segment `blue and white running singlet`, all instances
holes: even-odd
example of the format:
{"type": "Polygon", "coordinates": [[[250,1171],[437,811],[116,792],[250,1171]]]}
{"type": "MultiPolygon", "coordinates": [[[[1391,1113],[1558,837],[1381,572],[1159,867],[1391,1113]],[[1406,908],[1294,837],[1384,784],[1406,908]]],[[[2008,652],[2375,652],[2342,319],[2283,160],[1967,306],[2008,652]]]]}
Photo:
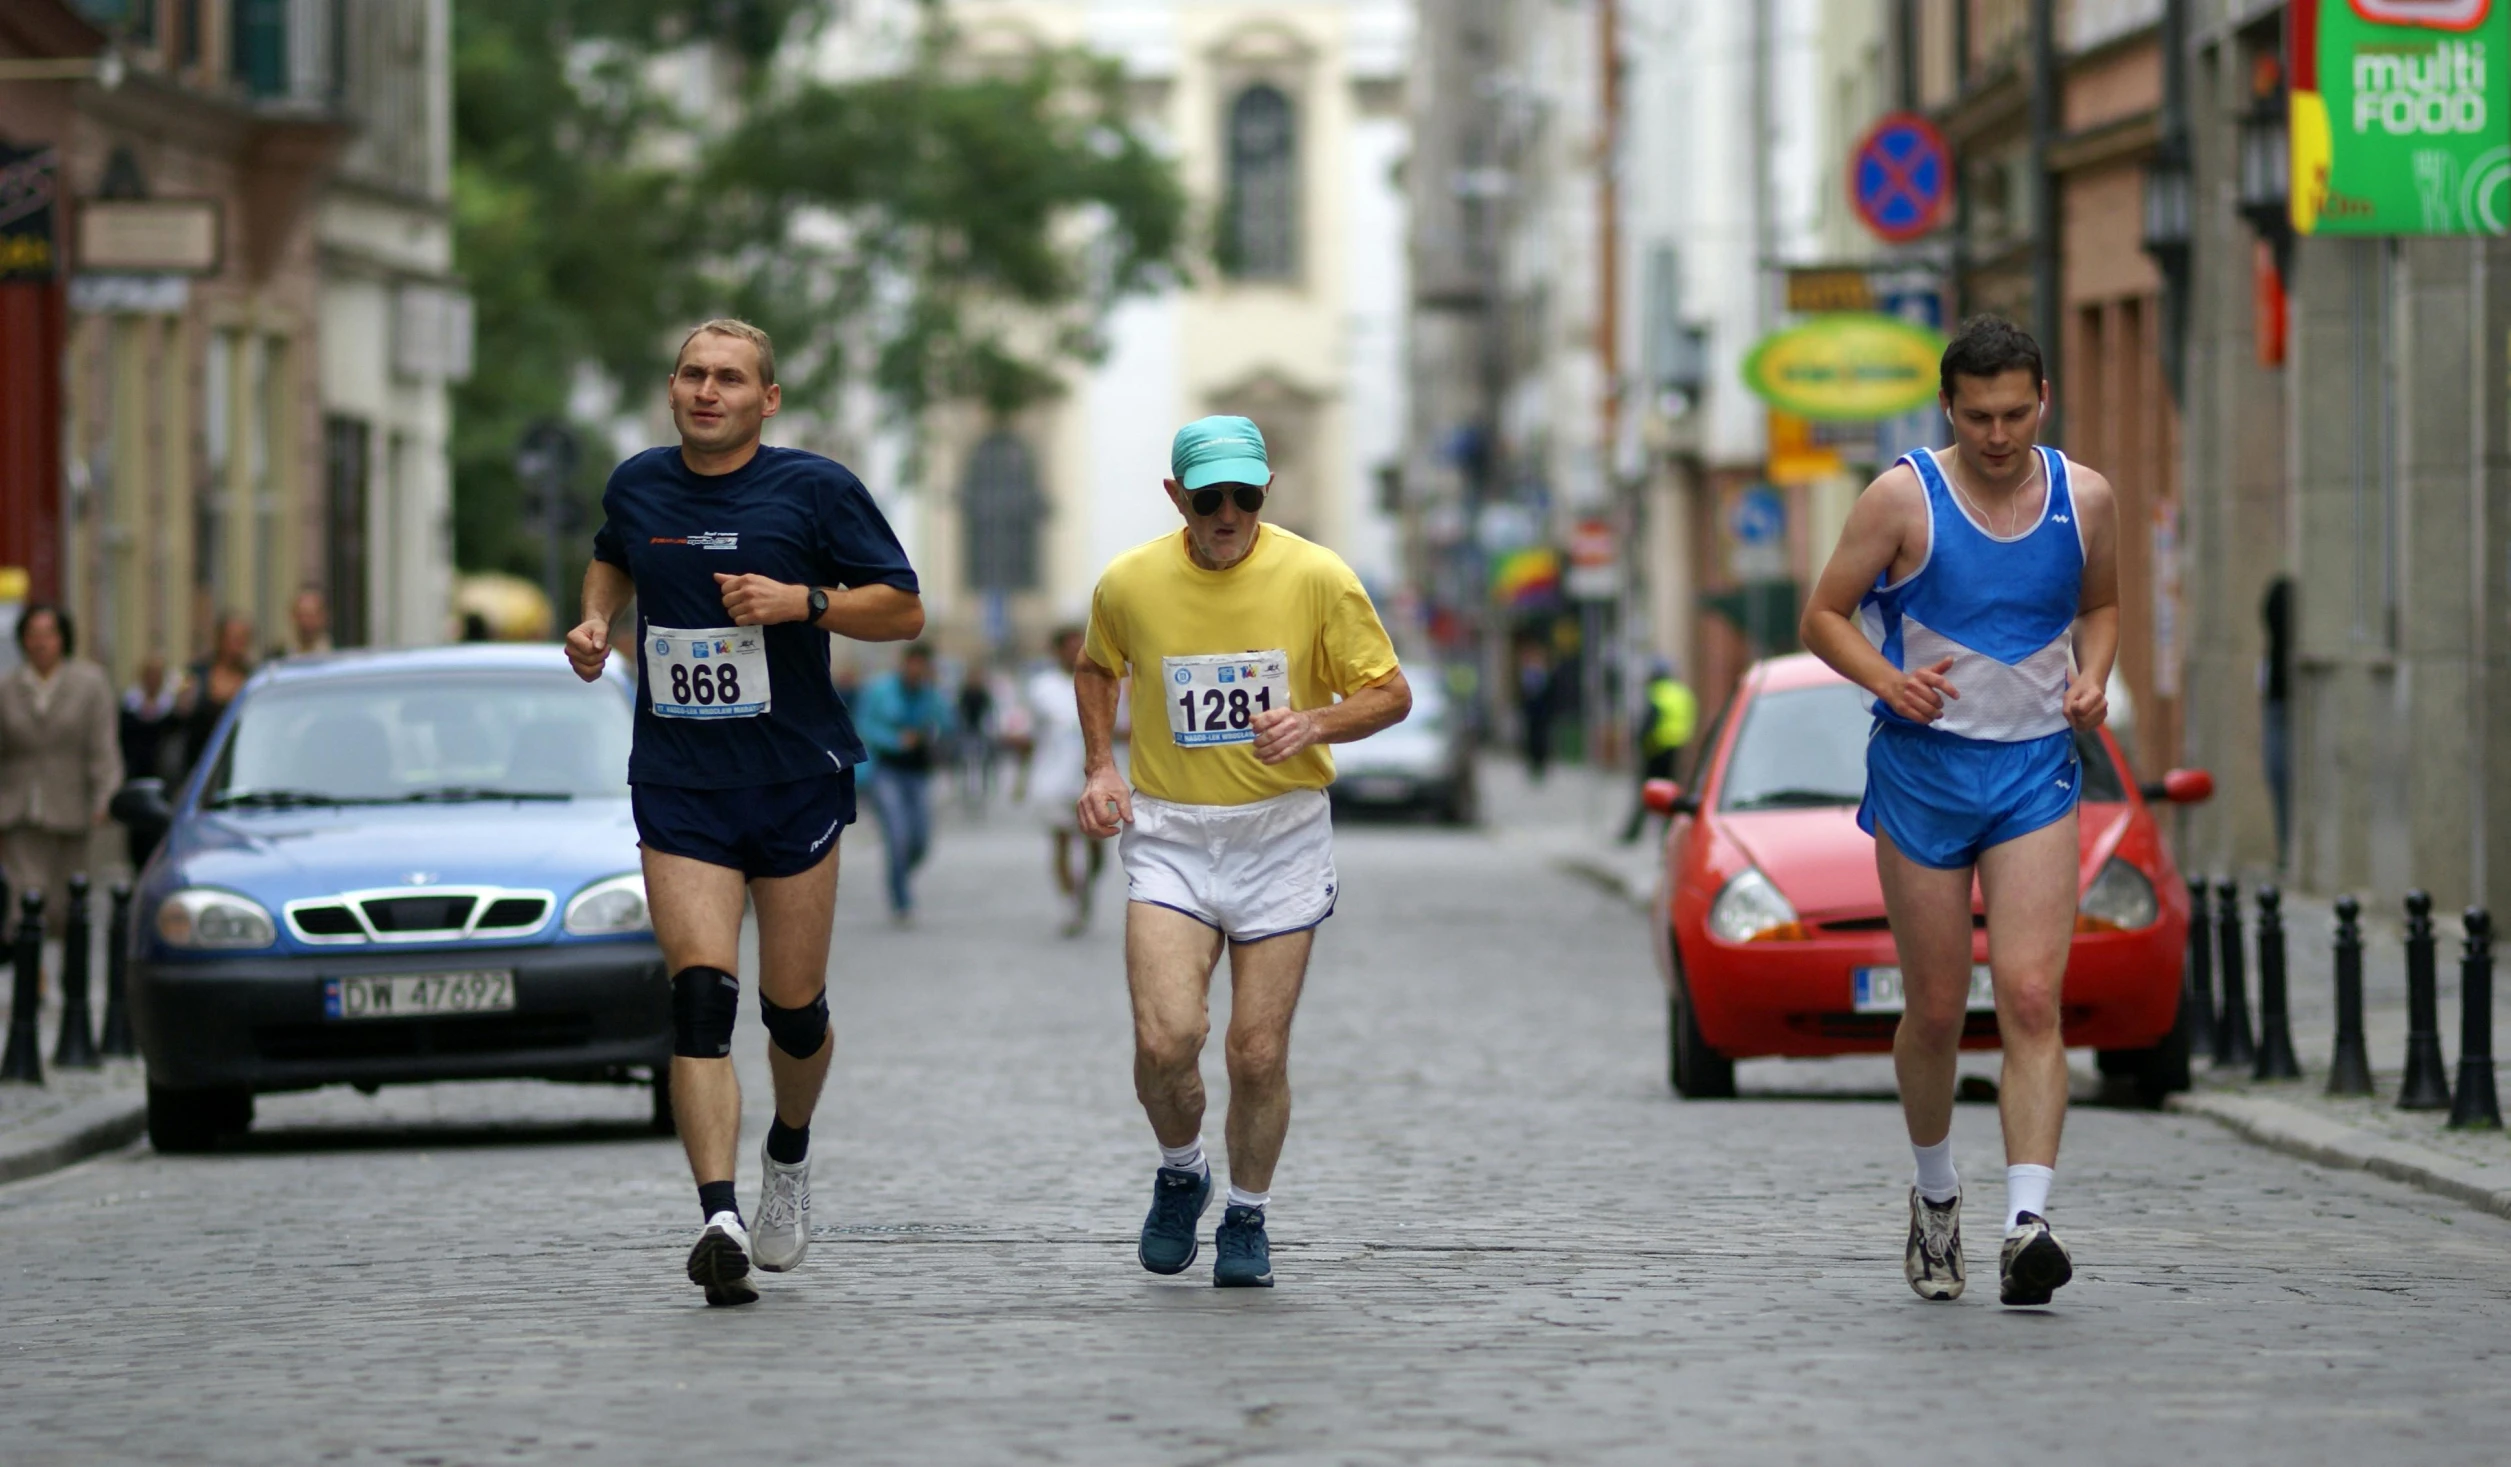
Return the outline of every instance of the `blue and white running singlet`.
{"type": "Polygon", "coordinates": [[[1876,728],[1867,749],[1868,779],[1856,822],[1870,834],[1885,834],[1904,855],[1924,866],[1955,870],[1975,864],[1983,851],[2065,819],[2079,800],[2080,771],[2064,705],[2072,627],[2080,604],[2085,546],[2064,457],[2041,448],[2048,488],[2043,516],[2011,539],[1990,535],[1964,512],[1932,454],[1922,450],[1906,456],[1925,488],[1929,510],[1929,549],[1919,568],[1898,582],[1881,582],[1860,602],[1862,629],[1885,658],[1904,671],[1953,659],[1946,677],[1955,692],[1934,724],[1919,725],[1875,701],[1876,728]]]}
{"type": "MultiPolygon", "coordinates": [[[[2063,454],[2038,447],[2047,483],[2043,515],[2032,527],[2009,539],[1992,536],[1965,513],[1931,451],[1919,450],[1904,456],[1923,484],[1929,509],[1929,549],[1920,566],[1898,582],[1880,582],[1860,602],[1860,621],[1869,640],[1888,661],[1904,671],[1954,659],[1946,679],[1961,696],[1944,700],[1944,714],[1929,728],[1978,741],[2017,742],[2041,738],[2067,728],[2063,704],[2070,659],[2070,632],[2081,602],[2085,547],[2063,454]]],[[[1878,699],[1873,711],[1889,724],[1910,724],[1878,699]]]]}

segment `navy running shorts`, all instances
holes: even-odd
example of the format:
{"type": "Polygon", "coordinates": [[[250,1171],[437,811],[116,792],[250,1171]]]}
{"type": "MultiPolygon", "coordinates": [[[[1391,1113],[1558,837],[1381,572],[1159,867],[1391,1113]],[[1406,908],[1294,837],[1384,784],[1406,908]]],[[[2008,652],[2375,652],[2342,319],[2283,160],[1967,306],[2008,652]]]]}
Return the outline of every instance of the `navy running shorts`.
{"type": "Polygon", "coordinates": [[[851,770],[769,785],[722,789],[702,789],[640,783],[632,786],[632,810],[641,845],[659,852],[737,870],[750,879],[795,876],[816,866],[833,848],[843,827],[857,819],[855,780],[851,770]]]}
{"type": "Polygon", "coordinates": [[[2078,806],[2081,778],[2072,730],[2014,742],[1979,740],[1889,720],[1879,720],[1868,741],[1866,790],[1856,818],[1860,828],[1873,835],[1880,828],[1903,854],[1924,867],[1952,870],[1975,865],[1981,852],[2059,821],[2078,806]]]}

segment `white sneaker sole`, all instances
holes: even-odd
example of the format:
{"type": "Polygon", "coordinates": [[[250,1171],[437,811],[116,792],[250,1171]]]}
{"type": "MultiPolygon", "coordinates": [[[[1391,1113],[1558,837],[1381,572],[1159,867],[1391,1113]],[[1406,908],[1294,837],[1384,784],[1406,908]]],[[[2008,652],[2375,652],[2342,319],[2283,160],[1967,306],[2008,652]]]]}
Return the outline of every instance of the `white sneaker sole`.
{"type": "Polygon", "coordinates": [[[755,1284],[749,1280],[751,1261],[739,1242],[720,1226],[708,1225],[688,1257],[687,1276],[704,1290],[707,1303],[712,1306],[735,1306],[754,1302],[759,1296],[755,1284]]]}

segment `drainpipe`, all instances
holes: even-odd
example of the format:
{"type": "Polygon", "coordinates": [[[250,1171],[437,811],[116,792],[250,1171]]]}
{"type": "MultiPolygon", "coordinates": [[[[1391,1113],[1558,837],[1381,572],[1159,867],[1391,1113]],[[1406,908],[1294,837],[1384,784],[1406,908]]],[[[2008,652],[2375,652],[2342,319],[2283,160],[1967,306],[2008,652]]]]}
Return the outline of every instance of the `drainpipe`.
{"type": "MultiPolygon", "coordinates": [[[[2031,76],[2029,118],[2035,185],[2032,207],[2033,333],[2040,343],[2050,378],[2061,382],[2062,329],[2060,213],[2057,176],[2050,164],[2060,127],[2061,81],[2055,32],[2057,0],[2032,0],[2030,24],[2031,76]]],[[[2040,432],[2041,440],[2057,448],[2064,445],[2065,397],[2053,388],[2050,409],[2040,432]]]]}

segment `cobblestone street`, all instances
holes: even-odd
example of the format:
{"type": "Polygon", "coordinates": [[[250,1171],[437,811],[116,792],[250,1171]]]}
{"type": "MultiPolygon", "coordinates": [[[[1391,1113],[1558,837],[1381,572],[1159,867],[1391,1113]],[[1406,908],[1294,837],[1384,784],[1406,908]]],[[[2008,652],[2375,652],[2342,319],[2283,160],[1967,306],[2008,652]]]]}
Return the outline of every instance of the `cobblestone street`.
{"type": "MultiPolygon", "coordinates": [[[[1209,1255],[1177,1280],[1143,1274],[1132,1251],[1156,1153],[1131,1094],[1113,871],[1093,936],[1055,939],[1041,836],[1015,815],[944,829],[914,929],[891,929],[877,911],[877,834],[854,831],[832,986],[842,1053],[815,1132],[818,1242],[803,1272],[767,1279],[757,1307],[709,1311],[679,1273],[698,1215],[676,1144],[645,1133],[645,1092],[512,1084],[264,1097],[254,1133],[211,1157],[161,1158],[142,1145],[0,1190],[1,1459],[9,1463],[582,1462],[1116,1463],[2195,1460],[2465,1460],[2503,1440],[2511,1224],[2384,1181],[2285,1159],[2195,1117],[2078,1109],[2051,1205],[2079,1272],[2050,1311],[2006,1312],[1993,1303],[2000,1162],[1992,1107],[1962,1106],[1955,1129],[1969,1191],[1971,1296],[1950,1307],[1915,1300],[1898,1271],[1908,1157],[1879,1062],[1748,1066],[1743,1101],[1684,1105],[1665,1086],[1662,996],[1629,905],[1528,855],[1523,800],[1495,832],[1346,823],[1341,910],[1321,939],[1293,1054],[1299,1108],[1272,1205],[1277,1290],[1221,1293],[1208,1286],[1209,1255]]],[[[765,1086],[758,1028],[739,1041],[752,1102],[741,1195],[753,1206],[765,1086]]]]}

